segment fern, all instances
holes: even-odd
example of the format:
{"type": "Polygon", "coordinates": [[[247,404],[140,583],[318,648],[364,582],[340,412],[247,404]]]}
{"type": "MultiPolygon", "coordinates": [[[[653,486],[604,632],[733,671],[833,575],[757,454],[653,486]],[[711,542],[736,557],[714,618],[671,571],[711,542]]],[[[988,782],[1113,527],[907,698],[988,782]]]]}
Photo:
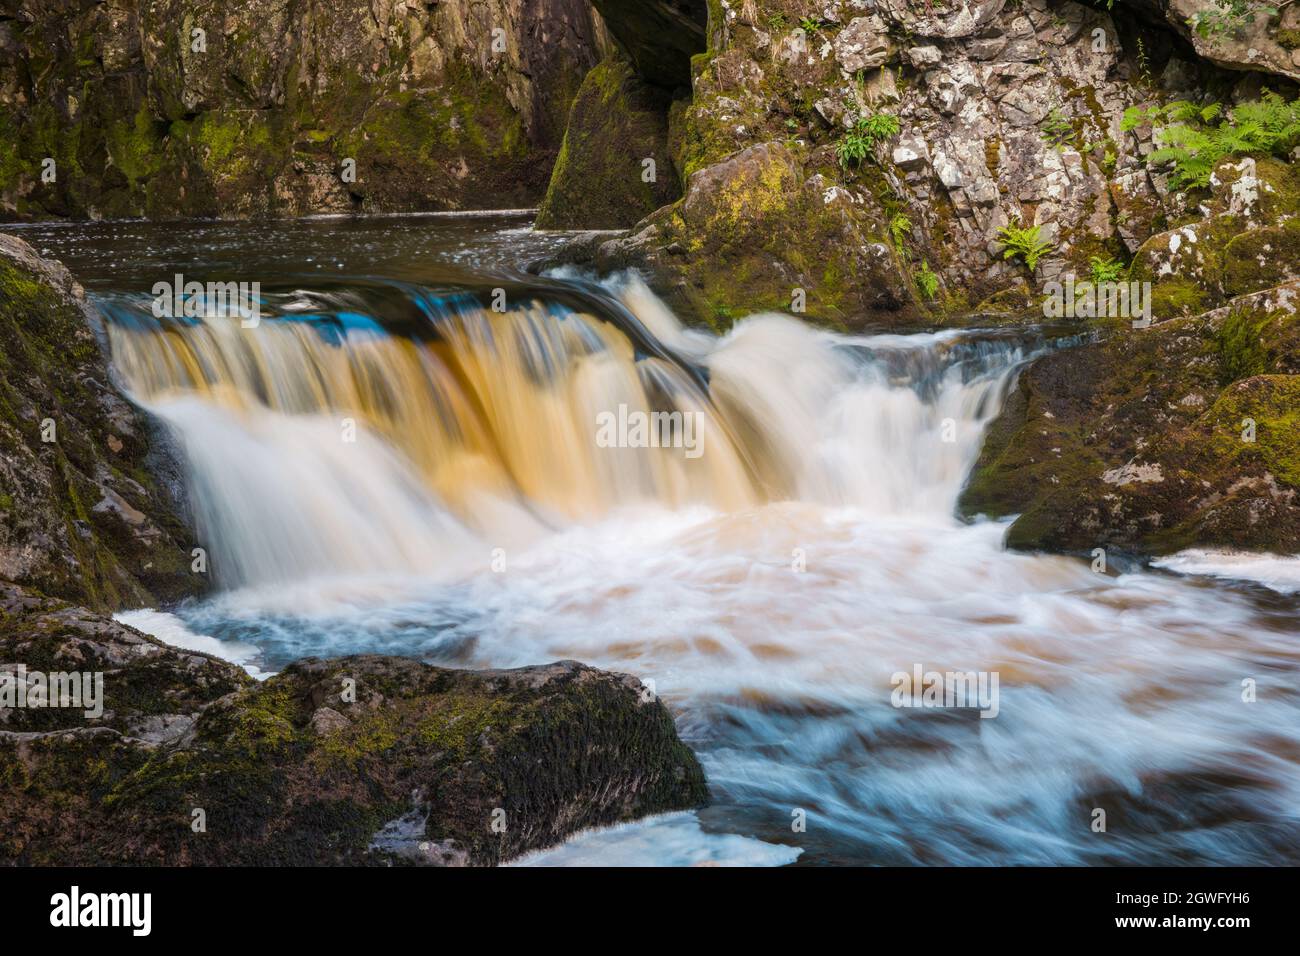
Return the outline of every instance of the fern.
{"type": "Polygon", "coordinates": [[[912,227],[911,219],[899,211],[891,217],[888,228],[895,248],[902,254],[904,241],[912,227]]]}
{"type": "Polygon", "coordinates": [[[927,300],[934,300],[939,286],[940,279],[930,268],[927,261],[923,261],[921,269],[915,273],[914,278],[916,284],[927,300]]]}
{"type": "Polygon", "coordinates": [[[1058,148],[1072,141],[1075,131],[1072,124],[1059,107],[1054,107],[1045,120],[1041,130],[1042,139],[1053,147],[1058,148]]]}
{"type": "Polygon", "coordinates": [[[897,117],[887,113],[880,113],[867,117],[859,118],[836,145],[836,154],[841,166],[846,169],[858,165],[869,155],[876,144],[897,135],[901,127],[897,117]]]}
{"type": "Polygon", "coordinates": [[[1003,259],[1010,259],[1019,255],[1031,272],[1035,270],[1039,260],[1055,248],[1055,243],[1041,238],[1039,226],[1023,227],[1008,225],[999,229],[999,238],[1004,246],[1003,259]]]}
{"type": "Polygon", "coordinates": [[[1123,264],[1109,257],[1103,258],[1093,255],[1090,259],[1091,271],[1091,281],[1096,284],[1120,282],[1124,268],[1123,264]]]}
{"type": "Polygon", "coordinates": [[[1289,102],[1275,92],[1265,91],[1260,100],[1241,104],[1224,113],[1221,104],[1198,105],[1187,101],[1176,101],[1165,106],[1147,109],[1131,107],[1125,111],[1121,126],[1126,132],[1146,123],[1156,126],[1156,149],[1146,157],[1149,165],[1171,165],[1170,182],[1177,189],[1206,188],[1215,167],[1223,158],[1254,153],[1285,153],[1300,142],[1300,100],[1289,102]]]}

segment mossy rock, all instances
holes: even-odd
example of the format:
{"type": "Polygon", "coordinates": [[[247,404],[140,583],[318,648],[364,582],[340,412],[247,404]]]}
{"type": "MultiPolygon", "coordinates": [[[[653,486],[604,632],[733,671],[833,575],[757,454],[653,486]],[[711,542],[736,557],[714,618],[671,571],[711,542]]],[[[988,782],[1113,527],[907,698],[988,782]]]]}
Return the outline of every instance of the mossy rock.
{"type": "Polygon", "coordinates": [[[156,474],[155,465],[177,472],[165,435],[124,400],[113,387],[95,330],[98,321],[80,288],[61,264],[41,259],[29,245],[14,237],[0,235],[0,502],[5,508],[0,526],[0,576],[101,610],[173,600],[205,590],[206,576],[190,572],[193,537],[181,515],[183,508],[156,474]]]}
{"type": "Polygon", "coordinates": [[[809,175],[797,152],[785,144],[773,142],[747,148],[691,176],[684,199],[644,220],[635,235],[599,246],[596,264],[602,270],[635,266],[650,275],[656,288],[687,316],[722,331],[744,315],[765,310],[794,311],[815,322],[838,328],[901,327],[920,324],[922,313],[898,263],[896,250],[884,239],[883,213],[876,207],[853,201],[846,192],[818,174],[809,175]]]}
{"type": "Polygon", "coordinates": [[[1224,294],[1231,297],[1277,286],[1300,277],[1300,219],[1290,219],[1279,225],[1253,229],[1233,237],[1223,249],[1221,270],[1222,276],[1221,284],[1224,294]]]}
{"type": "Polygon", "coordinates": [[[613,58],[596,66],[586,76],[570,110],[568,126],[536,221],[537,229],[612,229],[632,226],[654,210],[679,198],[681,191],[668,146],[668,100],[664,94],[640,80],[625,61],[613,58]]]}
{"type": "Polygon", "coordinates": [[[576,831],[702,805],[709,796],[700,763],[676,735],[667,709],[634,678],[600,671],[571,661],[507,671],[447,670],[407,659],[372,656],[300,661],[260,684],[229,664],[171,647],[85,611],[0,584],[0,660],[28,662],[29,669],[103,668],[108,711],[103,719],[86,719],[80,711],[40,710],[0,734],[0,862],[49,865],[222,865],[491,864],[555,844],[576,831]]]}
{"type": "Polygon", "coordinates": [[[1162,554],[1193,546],[1245,548],[1290,553],[1300,550],[1300,473],[1296,453],[1297,321],[1295,292],[1271,290],[1201,316],[1171,320],[1144,330],[1119,329],[1099,343],[1043,356],[1022,374],[1017,388],[992,426],[961,502],[965,514],[1018,515],[1009,532],[1008,544],[1023,549],[1084,552],[1110,546],[1141,553],[1162,554]]]}

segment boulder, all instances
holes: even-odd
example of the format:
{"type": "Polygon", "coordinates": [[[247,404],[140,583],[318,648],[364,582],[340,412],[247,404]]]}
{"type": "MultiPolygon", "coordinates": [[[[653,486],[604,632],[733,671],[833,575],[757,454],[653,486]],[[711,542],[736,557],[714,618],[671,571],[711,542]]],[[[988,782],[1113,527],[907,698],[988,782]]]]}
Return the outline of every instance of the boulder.
{"type": "Polygon", "coordinates": [[[0,709],[0,863],[31,865],[223,865],[494,864],[557,843],[576,831],[700,805],[708,799],[704,775],[692,752],[678,740],[666,708],[635,679],[568,661],[504,671],[447,670],[407,659],[373,656],[301,660],[260,684],[236,667],[202,654],[179,650],[92,613],[0,582],[0,673],[100,672],[105,706],[100,718],[70,707],[0,709]]]}
{"type": "Polygon", "coordinates": [[[695,173],[689,179],[684,199],[644,220],[628,238],[610,240],[599,247],[594,264],[603,269],[638,267],[651,277],[652,285],[688,315],[722,330],[751,311],[791,310],[799,289],[804,291],[806,314],[825,323],[845,327],[899,326],[917,322],[918,312],[898,272],[891,246],[872,237],[872,224],[882,216],[861,193],[841,187],[820,174],[809,174],[799,155],[784,143],[771,142],[750,147],[695,173]]]}
{"type": "Polygon", "coordinates": [[[960,505],[966,514],[1018,515],[1007,536],[1010,547],[1084,553],[1098,547],[1161,555],[1193,546],[1293,553],[1300,549],[1300,441],[1300,290],[1295,283],[1236,299],[1218,310],[1141,329],[1117,325],[1102,342],[1044,355],[1025,371],[989,433],[960,505]]]}

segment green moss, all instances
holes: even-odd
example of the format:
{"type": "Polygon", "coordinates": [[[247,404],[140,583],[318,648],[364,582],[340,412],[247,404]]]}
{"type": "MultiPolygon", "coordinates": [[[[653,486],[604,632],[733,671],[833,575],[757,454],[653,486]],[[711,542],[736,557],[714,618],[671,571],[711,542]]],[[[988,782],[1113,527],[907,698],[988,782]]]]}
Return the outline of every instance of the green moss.
{"type": "Polygon", "coordinates": [[[1300,488],[1300,375],[1258,375],[1243,380],[1224,390],[1207,415],[1207,419],[1213,431],[1213,454],[1224,466],[1244,470],[1255,462],[1276,478],[1295,488],[1300,488]],[[1254,441],[1245,441],[1242,434],[1248,420],[1255,425],[1254,441]]]}
{"type": "Polygon", "coordinates": [[[630,226],[681,194],[667,144],[669,136],[665,98],[640,81],[626,62],[612,58],[599,64],[588,73],[572,105],[567,129],[537,219],[538,228],[617,228],[630,226]],[[646,182],[644,161],[654,161],[654,182],[646,182]]]}
{"type": "Polygon", "coordinates": [[[131,187],[135,189],[144,181],[158,172],[161,164],[161,152],[164,135],[163,128],[154,122],[146,105],[142,104],[132,120],[115,123],[105,131],[105,141],[111,161],[126,176],[131,187]]]}
{"type": "Polygon", "coordinates": [[[1271,226],[1250,230],[1233,237],[1222,250],[1221,266],[1223,292],[1229,297],[1270,288],[1300,275],[1300,220],[1292,219],[1279,226],[1271,226]]]}
{"type": "Polygon", "coordinates": [[[1287,29],[1280,29],[1275,32],[1274,37],[1277,43],[1286,49],[1293,50],[1300,48],[1300,29],[1289,28],[1287,29]]]}
{"type": "Polygon", "coordinates": [[[1240,379],[1262,374],[1268,369],[1269,361],[1261,333],[1275,316],[1259,316],[1248,310],[1233,310],[1216,333],[1217,359],[1221,384],[1227,385],[1240,379]]]}
{"type": "Polygon", "coordinates": [[[1194,315],[1205,311],[1212,303],[1212,297],[1210,292],[1198,284],[1189,280],[1164,279],[1153,283],[1151,293],[1151,307],[1153,317],[1159,321],[1177,317],[1194,315]]]}

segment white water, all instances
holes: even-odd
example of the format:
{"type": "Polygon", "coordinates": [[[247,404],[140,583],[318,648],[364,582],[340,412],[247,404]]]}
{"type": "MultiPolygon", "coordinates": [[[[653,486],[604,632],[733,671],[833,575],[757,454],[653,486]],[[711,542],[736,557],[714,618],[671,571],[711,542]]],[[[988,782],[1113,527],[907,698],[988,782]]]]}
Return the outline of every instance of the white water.
{"type": "MultiPolygon", "coordinates": [[[[1001,523],[964,524],[953,517],[957,495],[1019,360],[1011,348],[953,363],[954,335],[842,340],[775,315],[748,319],[722,340],[683,331],[645,288],[630,283],[621,294],[659,340],[708,367],[711,396],[760,492],[731,485],[732,462],[689,487],[632,480],[646,464],[635,450],[609,448],[605,487],[625,488],[595,514],[561,516],[560,489],[444,501],[399,450],[402,441],[363,431],[355,445],[340,446],[336,418],[246,409],[237,414],[192,396],[171,396],[151,406],[181,431],[200,492],[205,539],[245,586],[178,612],[194,632],[259,645],[270,670],[298,655],[381,650],[476,666],[515,666],[571,657],[652,680],[706,767],[716,805],[697,816],[594,834],[531,863],[768,861],[802,859],[883,863],[1294,862],[1300,853],[1300,652],[1294,607],[1270,608],[1249,592],[1151,572],[1104,577],[1075,559],[1007,553],[1001,523]],[[987,721],[968,711],[901,710],[890,705],[890,676],[916,664],[928,670],[994,671],[1000,676],[1000,713],[987,721]],[[759,839],[717,853],[704,846],[721,835],[759,839]],[[1094,808],[1107,810],[1107,833],[1091,830],[1094,808]],[[1257,703],[1241,700],[1244,679],[1256,681],[1257,703]],[[806,812],[806,833],[790,829],[796,811],[806,812]]],[[[583,462],[592,451],[559,442],[551,454],[583,462]]],[[[576,405],[597,408],[600,392],[586,391],[576,405]]],[[[578,369],[574,382],[603,381],[578,369]]]]}

